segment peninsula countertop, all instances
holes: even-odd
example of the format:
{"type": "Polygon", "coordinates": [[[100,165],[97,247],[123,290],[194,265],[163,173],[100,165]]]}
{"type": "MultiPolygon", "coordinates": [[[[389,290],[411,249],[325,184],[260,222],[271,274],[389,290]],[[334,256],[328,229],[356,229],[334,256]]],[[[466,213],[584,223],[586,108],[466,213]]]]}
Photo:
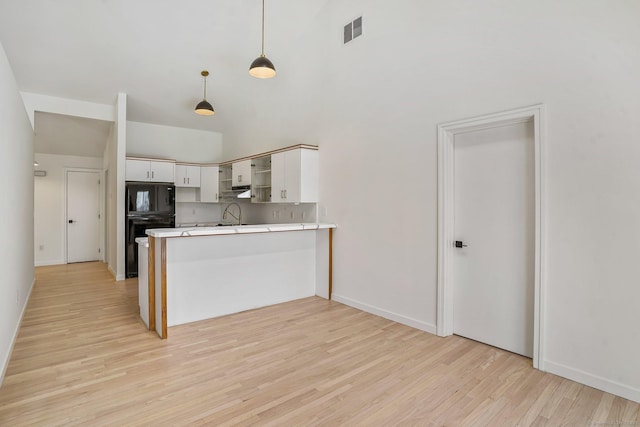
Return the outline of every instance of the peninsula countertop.
{"type": "Polygon", "coordinates": [[[156,229],[147,229],[146,234],[155,238],[184,237],[237,234],[260,233],[311,230],[332,229],[337,228],[337,225],[332,223],[286,223],[282,224],[267,224],[245,225],[234,226],[224,225],[226,226],[196,227],[162,228],[156,229]]]}

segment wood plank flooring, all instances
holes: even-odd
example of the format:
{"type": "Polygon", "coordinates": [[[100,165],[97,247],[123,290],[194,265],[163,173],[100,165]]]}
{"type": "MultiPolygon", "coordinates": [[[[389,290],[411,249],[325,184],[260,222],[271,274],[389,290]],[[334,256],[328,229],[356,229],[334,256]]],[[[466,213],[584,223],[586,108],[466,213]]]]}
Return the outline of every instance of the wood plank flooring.
{"type": "Polygon", "coordinates": [[[102,262],[37,268],[36,281],[0,394],[0,426],[163,426],[168,425],[351,426],[561,426],[640,426],[639,404],[533,369],[529,359],[459,337],[440,338],[337,303],[315,297],[172,328],[166,341],[147,331],[137,315],[137,281],[114,282],[102,262]]]}

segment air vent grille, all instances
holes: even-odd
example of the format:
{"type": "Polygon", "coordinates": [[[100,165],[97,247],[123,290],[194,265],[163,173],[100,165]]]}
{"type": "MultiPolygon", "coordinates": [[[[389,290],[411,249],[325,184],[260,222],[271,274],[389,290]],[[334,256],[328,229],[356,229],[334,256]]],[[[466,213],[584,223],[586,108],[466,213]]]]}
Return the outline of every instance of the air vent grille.
{"type": "Polygon", "coordinates": [[[350,22],[344,26],[343,39],[343,43],[346,44],[350,42],[363,34],[363,23],[362,16],[361,16],[350,22]]]}

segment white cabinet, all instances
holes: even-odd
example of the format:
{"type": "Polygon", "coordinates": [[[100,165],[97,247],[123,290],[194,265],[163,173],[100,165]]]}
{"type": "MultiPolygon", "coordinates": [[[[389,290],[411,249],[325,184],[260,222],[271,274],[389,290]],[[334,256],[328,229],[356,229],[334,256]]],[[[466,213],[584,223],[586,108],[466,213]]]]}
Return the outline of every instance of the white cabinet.
{"type": "Polygon", "coordinates": [[[317,150],[304,149],[294,149],[271,155],[271,202],[307,203],[317,202],[318,198],[318,154],[317,150]]]}
{"type": "Polygon", "coordinates": [[[271,167],[271,156],[265,156],[252,159],[252,166],[251,195],[253,203],[267,203],[271,201],[271,190],[272,186],[271,167]]]}
{"type": "Polygon", "coordinates": [[[196,188],[200,187],[201,181],[201,167],[195,165],[175,164],[175,183],[176,187],[189,187],[196,188]]]}
{"type": "Polygon", "coordinates": [[[241,186],[246,186],[251,184],[251,159],[232,163],[232,187],[241,186]]]}
{"type": "Polygon", "coordinates": [[[200,202],[219,202],[219,166],[202,166],[200,169],[200,202]]]}
{"type": "Polygon", "coordinates": [[[174,182],[174,163],[167,161],[156,161],[132,159],[126,159],[125,176],[126,181],[161,182],[174,182]]]}

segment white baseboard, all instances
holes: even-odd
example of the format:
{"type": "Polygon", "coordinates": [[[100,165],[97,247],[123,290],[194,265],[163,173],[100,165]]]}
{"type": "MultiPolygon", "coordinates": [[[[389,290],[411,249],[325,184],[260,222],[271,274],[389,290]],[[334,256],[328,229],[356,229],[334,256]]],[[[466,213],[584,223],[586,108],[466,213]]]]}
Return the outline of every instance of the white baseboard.
{"type": "Polygon", "coordinates": [[[367,304],[333,293],[332,295],[332,299],[343,304],[371,313],[390,320],[433,334],[436,334],[436,326],[428,323],[392,312],[367,304]]]}
{"type": "Polygon", "coordinates": [[[545,371],[580,383],[636,402],[640,403],[640,389],[634,388],[628,385],[623,384],[573,368],[557,363],[546,360],[544,363],[545,371]]]}
{"type": "Polygon", "coordinates": [[[19,332],[26,309],[33,289],[36,281],[34,278],[26,298],[19,317],[19,320],[14,331],[7,357],[3,364],[2,369],[0,375],[0,387],[3,383],[4,379],[11,357],[19,332]]]}
{"type": "Polygon", "coordinates": [[[42,266],[61,265],[67,263],[63,260],[45,260],[43,261],[37,261],[33,264],[37,267],[42,266]]]}

